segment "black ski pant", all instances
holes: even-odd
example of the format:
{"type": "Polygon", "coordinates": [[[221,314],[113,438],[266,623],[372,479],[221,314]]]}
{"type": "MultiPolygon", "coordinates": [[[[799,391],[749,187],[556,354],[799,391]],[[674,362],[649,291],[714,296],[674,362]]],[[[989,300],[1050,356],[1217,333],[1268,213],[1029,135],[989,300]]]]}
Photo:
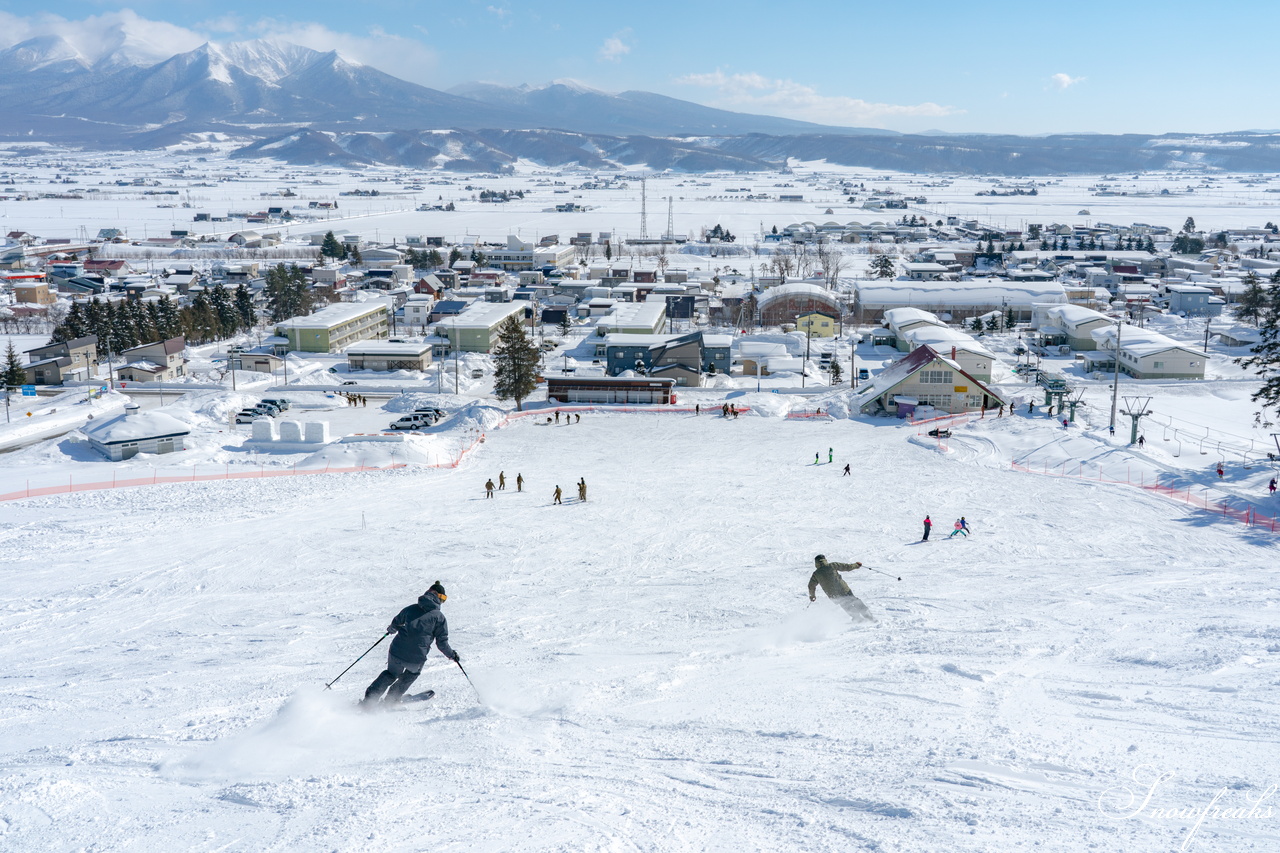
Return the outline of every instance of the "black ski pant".
{"type": "Polygon", "coordinates": [[[398,702],[420,674],[422,665],[409,663],[389,655],[387,667],[366,690],[364,702],[371,703],[383,698],[384,692],[387,701],[398,702]]]}
{"type": "Polygon", "coordinates": [[[930,526],[925,526],[923,532],[923,536],[921,541],[926,541],[928,540],[931,528],[930,526]]]}

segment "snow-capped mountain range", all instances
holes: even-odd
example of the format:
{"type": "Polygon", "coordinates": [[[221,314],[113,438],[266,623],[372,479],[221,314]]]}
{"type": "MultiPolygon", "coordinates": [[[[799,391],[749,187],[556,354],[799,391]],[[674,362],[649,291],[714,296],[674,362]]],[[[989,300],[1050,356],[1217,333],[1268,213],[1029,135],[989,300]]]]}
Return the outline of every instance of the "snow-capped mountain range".
{"type": "Polygon", "coordinates": [[[270,127],[309,125],[348,130],[383,131],[411,129],[550,128],[583,132],[645,135],[831,132],[839,129],[778,118],[731,113],[640,91],[613,95],[561,82],[537,89],[474,85],[449,93],[410,83],[349,59],[334,51],[322,52],[284,42],[261,40],[221,45],[211,43],[159,60],[126,39],[115,49],[92,58],[60,36],[42,36],[0,51],[0,108],[9,126],[41,131],[53,123],[69,131],[72,119],[127,129],[179,126],[186,132],[212,129],[206,125],[240,125],[257,137],[270,127]]]}
{"type": "Polygon", "coordinates": [[[1245,171],[1280,171],[1278,134],[1256,132],[1159,136],[1086,134],[1027,137],[986,135],[901,134],[890,131],[826,126],[717,109],[648,92],[606,93],[569,80],[536,87],[468,83],[445,92],[409,82],[339,55],[270,39],[228,44],[204,43],[177,54],[124,27],[76,44],[57,34],[35,37],[0,51],[0,140],[38,140],[106,149],[165,147],[209,138],[210,134],[243,141],[237,157],[268,157],[293,163],[385,163],[425,168],[490,171],[523,159],[554,167],[575,164],[594,169],[642,165],[688,171],[769,169],[794,158],[906,171],[1005,174],[1087,173],[1192,167],[1245,171]]]}

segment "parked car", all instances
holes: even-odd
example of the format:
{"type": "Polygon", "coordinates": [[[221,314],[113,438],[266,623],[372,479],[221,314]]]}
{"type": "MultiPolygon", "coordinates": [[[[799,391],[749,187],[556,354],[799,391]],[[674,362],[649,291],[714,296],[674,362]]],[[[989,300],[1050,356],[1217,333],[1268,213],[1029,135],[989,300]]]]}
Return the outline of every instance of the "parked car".
{"type": "Polygon", "coordinates": [[[395,430],[417,430],[430,425],[431,422],[429,416],[420,414],[411,414],[403,416],[391,424],[388,429],[395,430]]]}
{"type": "Polygon", "coordinates": [[[341,384],[344,386],[353,386],[359,384],[353,380],[344,380],[341,384]]]}
{"type": "Polygon", "coordinates": [[[235,424],[245,424],[250,423],[262,417],[267,417],[263,413],[252,410],[244,410],[236,414],[235,419],[235,424]]]}
{"type": "Polygon", "coordinates": [[[264,404],[272,405],[282,412],[291,408],[291,403],[289,400],[282,398],[271,398],[260,401],[264,404]]]}
{"type": "Polygon", "coordinates": [[[264,401],[251,407],[250,410],[253,411],[260,412],[268,416],[273,417],[281,413],[281,410],[277,407],[264,401]]]}

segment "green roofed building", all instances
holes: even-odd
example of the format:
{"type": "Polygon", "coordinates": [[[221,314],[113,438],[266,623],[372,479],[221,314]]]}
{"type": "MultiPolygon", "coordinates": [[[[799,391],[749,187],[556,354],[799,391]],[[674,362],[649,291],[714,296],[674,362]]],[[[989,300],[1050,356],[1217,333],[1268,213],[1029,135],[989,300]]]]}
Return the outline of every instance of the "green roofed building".
{"type": "Polygon", "coordinates": [[[288,341],[274,345],[278,355],[293,351],[325,353],[341,352],[356,341],[386,339],[389,333],[389,316],[385,305],[381,303],[341,303],[328,306],[313,314],[284,320],[276,325],[276,335],[288,341]]]}

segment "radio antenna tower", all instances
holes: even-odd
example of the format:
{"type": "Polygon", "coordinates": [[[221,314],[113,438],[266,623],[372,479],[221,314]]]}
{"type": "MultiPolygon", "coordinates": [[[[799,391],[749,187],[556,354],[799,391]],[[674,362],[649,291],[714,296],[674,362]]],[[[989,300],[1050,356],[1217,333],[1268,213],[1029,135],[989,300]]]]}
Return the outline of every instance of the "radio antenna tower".
{"type": "Polygon", "coordinates": [[[641,232],[640,236],[642,240],[648,239],[647,228],[647,196],[646,179],[642,177],[641,182],[642,189],[641,212],[641,232]]]}
{"type": "Polygon", "coordinates": [[[666,235],[665,235],[668,240],[674,240],[673,217],[673,196],[668,196],[668,211],[666,235]]]}

